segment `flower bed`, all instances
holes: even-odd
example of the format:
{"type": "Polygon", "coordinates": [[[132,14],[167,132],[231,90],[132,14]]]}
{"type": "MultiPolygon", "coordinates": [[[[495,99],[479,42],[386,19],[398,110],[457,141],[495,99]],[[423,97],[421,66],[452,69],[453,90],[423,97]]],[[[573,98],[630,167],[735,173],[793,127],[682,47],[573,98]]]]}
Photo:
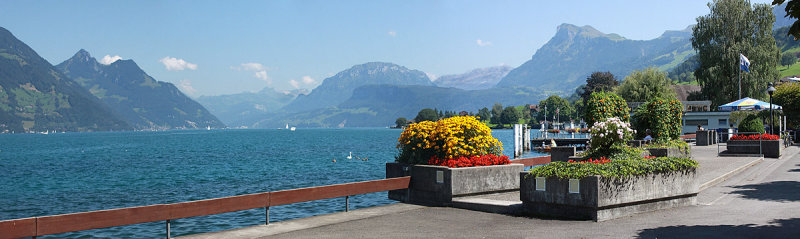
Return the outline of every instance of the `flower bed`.
{"type": "Polygon", "coordinates": [[[495,155],[491,154],[476,156],[471,156],[469,157],[463,156],[455,158],[449,158],[443,159],[435,156],[430,159],[428,163],[430,165],[444,166],[452,168],[469,167],[482,166],[501,165],[510,164],[509,157],[504,155],[500,156],[495,155]]]}
{"type": "Polygon", "coordinates": [[[532,169],[529,173],[521,173],[520,178],[520,198],[523,203],[524,214],[539,215],[601,221],[643,212],[668,208],[678,206],[695,204],[699,189],[695,172],[698,162],[685,158],[674,158],[646,156],[639,159],[612,160],[603,158],[580,161],[556,162],[532,169]]]}
{"type": "MultiPolygon", "coordinates": [[[[592,135],[589,149],[581,160],[571,159],[565,162],[555,162],[531,169],[528,173],[520,174],[520,198],[523,203],[524,213],[530,214],[593,220],[598,221],[611,219],[636,213],[696,203],[698,188],[695,171],[698,163],[688,157],[651,157],[645,149],[628,146],[624,143],[631,139],[634,132],[628,123],[616,118],[610,118],[603,121],[595,123],[590,131],[592,135]]],[[[679,145],[666,140],[663,145],[679,145]]]]}
{"type": "Polygon", "coordinates": [[[779,158],[781,154],[782,140],[729,140],[726,145],[727,151],[723,152],[726,154],[739,154],[762,155],[765,157],[774,158],[779,158]]]}
{"type": "MultiPolygon", "coordinates": [[[[484,165],[476,160],[484,160],[485,158],[474,156],[495,155],[502,155],[502,143],[491,135],[491,129],[485,124],[478,121],[474,116],[462,116],[443,119],[435,122],[425,121],[409,125],[400,136],[397,147],[400,151],[396,161],[401,163],[416,164],[430,164],[434,162],[461,161],[474,161],[466,163],[472,165],[484,165]]],[[[509,161],[494,160],[493,163],[506,165],[509,161]]]]}
{"type": "Polygon", "coordinates": [[[766,134],[756,135],[742,135],[744,134],[735,135],[731,136],[729,140],[778,140],[781,138],[777,135],[773,135],[765,133],[766,134]]]}
{"type": "Polygon", "coordinates": [[[438,206],[449,206],[453,197],[518,190],[519,186],[519,179],[517,175],[525,167],[521,164],[510,164],[508,157],[502,155],[502,143],[491,135],[491,129],[471,115],[444,119],[435,122],[425,121],[409,125],[400,136],[397,147],[400,152],[395,163],[386,163],[386,178],[411,176],[411,182],[408,189],[390,191],[389,198],[406,202],[438,206]]]}

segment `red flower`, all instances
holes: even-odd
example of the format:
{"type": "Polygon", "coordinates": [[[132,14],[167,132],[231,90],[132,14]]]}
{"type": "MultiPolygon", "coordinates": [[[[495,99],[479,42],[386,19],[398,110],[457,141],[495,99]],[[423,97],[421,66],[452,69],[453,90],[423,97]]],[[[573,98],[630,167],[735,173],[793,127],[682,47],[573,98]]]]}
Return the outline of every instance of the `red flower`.
{"type": "Polygon", "coordinates": [[[766,134],[758,135],[738,135],[730,136],[732,137],[728,140],[779,140],[779,136],[777,135],[773,135],[765,133],[766,134]]]}
{"type": "Polygon", "coordinates": [[[433,156],[428,162],[429,165],[445,166],[450,168],[467,167],[481,166],[502,165],[509,164],[510,162],[508,156],[502,155],[500,156],[489,154],[483,155],[466,157],[448,158],[442,159],[437,156],[433,156]]]}

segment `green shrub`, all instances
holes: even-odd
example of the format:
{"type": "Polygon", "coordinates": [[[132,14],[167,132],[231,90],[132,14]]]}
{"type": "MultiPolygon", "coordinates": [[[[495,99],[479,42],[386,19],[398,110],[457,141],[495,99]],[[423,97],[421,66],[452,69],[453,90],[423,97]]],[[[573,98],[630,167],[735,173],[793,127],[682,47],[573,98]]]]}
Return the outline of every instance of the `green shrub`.
{"type": "Polygon", "coordinates": [[[624,178],[632,176],[659,173],[681,171],[685,171],[696,168],[698,164],[697,162],[688,158],[677,158],[663,157],[661,158],[648,159],[614,160],[606,164],[584,163],[554,162],[549,164],[531,169],[528,176],[541,177],[550,177],[578,179],[593,175],[597,175],[605,177],[624,178]]]}
{"type": "Polygon", "coordinates": [[[761,134],[765,133],[765,131],[763,123],[761,119],[761,118],[754,114],[746,116],[739,124],[738,129],[739,132],[757,132],[761,134]]]}
{"type": "Polygon", "coordinates": [[[650,129],[652,133],[652,137],[657,141],[664,142],[677,139],[682,131],[682,104],[676,99],[655,98],[638,108],[634,114],[634,126],[638,132],[640,137],[644,137],[646,129],[650,129]]]}
{"type": "Polygon", "coordinates": [[[585,120],[591,127],[595,122],[602,121],[607,118],[615,117],[625,122],[629,122],[629,109],[625,100],[616,94],[609,92],[593,92],[587,100],[585,107],[585,120]]]}

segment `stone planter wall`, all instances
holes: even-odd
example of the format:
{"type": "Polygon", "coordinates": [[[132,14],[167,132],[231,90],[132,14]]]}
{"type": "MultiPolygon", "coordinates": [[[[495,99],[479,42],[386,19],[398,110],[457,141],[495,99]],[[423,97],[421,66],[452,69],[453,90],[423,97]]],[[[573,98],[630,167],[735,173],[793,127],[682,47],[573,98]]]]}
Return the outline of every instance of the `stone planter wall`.
{"type": "Polygon", "coordinates": [[[764,155],[764,157],[775,158],[779,158],[781,154],[782,140],[765,140],[761,141],[753,140],[729,140],[727,143],[727,153],[734,154],[758,154],[760,153],[764,155]],[[759,152],[759,143],[762,146],[759,152]]]}
{"type": "Polygon", "coordinates": [[[518,175],[524,168],[524,164],[515,164],[488,166],[460,168],[450,168],[441,166],[419,165],[412,165],[397,163],[386,163],[386,178],[411,176],[411,181],[408,189],[400,190],[393,190],[388,193],[390,199],[411,203],[438,206],[450,206],[453,197],[473,195],[518,190],[519,186],[519,179],[518,175]]]}
{"type": "Polygon", "coordinates": [[[648,152],[649,152],[650,156],[661,157],[683,157],[687,158],[691,156],[687,149],[683,149],[675,147],[671,147],[667,148],[647,148],[648,152]]]}
{"type": "Polygon", "coordinates": [[[601,221],[622,217],[638,213],[688,205],[696,205],[696,196],[699,190],[695,170],[684,172],[678,172],[655,174],[632,177],[627,179],[604,178],[597,176],[591,176],[578,180],[579,187],[577,192],[570,192],[570,179],[546,178],[543,191],[537,190],[537,177],[529,176],[527,172],[520,173],[520,198],[523,203],[524,213],[530,215],[539,215],[566,218],[601,221]]]}

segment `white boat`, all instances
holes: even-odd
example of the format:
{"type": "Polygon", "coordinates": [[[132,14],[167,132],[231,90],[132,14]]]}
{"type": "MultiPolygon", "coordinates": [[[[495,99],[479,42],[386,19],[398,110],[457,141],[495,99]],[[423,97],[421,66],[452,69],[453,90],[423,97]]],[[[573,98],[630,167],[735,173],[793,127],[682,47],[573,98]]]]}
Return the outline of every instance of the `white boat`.
{"type": "Polygon", "coordinates": [[[296,127],[292,127],[291,126],[290,131],[295,131],[296,129],[296,127]]]}
{"type": "Polygon", "coordinates": [[[211,127],[209,126],[207,126],[207,130],[211,130],[211,127]]]}
{"type": "Polygon", "coordinates": [[[285,127],[286,129],[290,129],[289,126],[288,122],[285,127]]]}

